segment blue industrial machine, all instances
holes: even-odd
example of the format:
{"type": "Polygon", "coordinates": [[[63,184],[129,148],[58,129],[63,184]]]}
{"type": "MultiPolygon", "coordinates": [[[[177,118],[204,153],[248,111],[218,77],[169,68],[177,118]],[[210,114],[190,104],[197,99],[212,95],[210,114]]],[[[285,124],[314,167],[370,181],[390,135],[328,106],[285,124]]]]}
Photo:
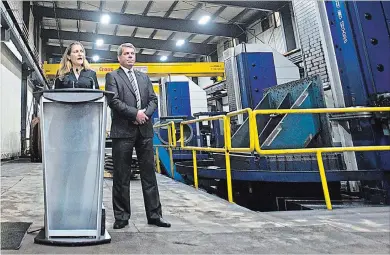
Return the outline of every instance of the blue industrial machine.
{"type": "MultiPolygon", "coordinates": [[[[317,161],[315,155],[306,154],[296,155],[260,156],[256,153],[231,153],[231,167],[234,191],[236,192],[235,200],[239,203],[251,207],[252,201],[257,199],[257,205],[262,204],[258,207],[252,207],[253,209],[266,210],[272,210],[277,202],[276,197],[322,197],[317,161]]],[[[262,149],[300,148],[317,147],[328,147],[332,145],[331,136],[331,129],[327,114],[307,114],[303,115],[291,114],[281,114],[279,115],[258,115],[257,119],[259,139],[262,149]]],[[[325,107],[323,86],[319,77],[317,76],[274,86],[263,90],[264,97],[253,109],[290,109],[321,108],[325,107]]],[[[341,153],[324,154],[324,161],[332,199],[341,199],[340,192],[340,181],[347,180],[363,180],[367,178],[373,178],[377,180],[383,177],[381,172],[353,171],[345,171],[345,166],[341,153]]],[[[204,178],[221,179],[218,190],[223,196],[226,189],[226,184],[225,154],[213,153],[212,159],[198,163],[198,175],[204,178]]],[[[248,118],[242,124],[238,124],[232,136],[232,147],[249,147],[249,133],[248,118]]],[[[182,175],[192,175],[192,162],[180,162],[175,165],[182,175]]]]}
{"type": "MultiPolygon", "coordinates": [[[[384,1],[326,1],[326,7],[340,76],[345,106],[390,106],[390,44],[389,33],[390,23],[390,2],[384,1]]],[[[335,116],[335,119],[348,119],[352,136],[353,144],[357,146],[370,145],[390,145],[389,122],[389,112],[380,114],[359,114],[335,116]]],[[[381,169],[390,171],[390,152],[360,152],[356,154],[358,169],[381,169]]]]}
{"type": "MultiPolygon", "coordinates": [[[[342,100],[345,106],[390,106],[390,2],[384,1],[330,1],[325,3],[325,7],[338,68],[338,75],[341,82],[342,100]]],[[[347,119],[351,136],[352,144],[357,146],[368,145],[390,145],[390,112],[376,114],[370,113],[336,115],[331,118],[338,121],[343,126],[347,119]]],[[[361,170],[374,169],[379,169],[385,172],[385,180],[378,182],[362,182],[363,192],[369,197],[380,191],[390,204],[390,151],[384,152],[356,152],[356,168],[361,170]]]]}
{"type": "MultiPolygon", "coordinates": [[[[229,111],[233,111],[248,108],[255,108],[258,103],[262,100],[264,89],[280,84],[300,79],[299,70],[297,66],[266,44],[259,43],[257,44],[241,44],[235,47],[228,49],[224,52],[227,93],[229,104],[229,111]]],[[[237,119],[237,124],[242,124],[243,119],[240,115],[237,119]]]]}
{"type": "MultiPolygon", "coordinates": [[[[325,1],[324,6],[330,33],[328,38],[332,38],[335,51],[338,72],[331,75],[340,77],[340,85],[332,83],[330,89],[342,107],[390,106],[390,3],[377,1],[325,1]]],[[[259,109],[288,109],[325,108],[324,89],[319,76],[300,79],[298,67],[267,45],[260,44],[241,44],[224,51],[226,81],[221,85],[226,89],[230,112],[246,108],[259,109]]],[[[256,210],[287,210],[298,201],[319,201],[323,204],[323,196],[316,156],[310,154],[294,155],[260,156],[256,153],[231,153],[231,162],[234,198],[237,203],[256,210]]],[[[262,149],[304,148],[340,146],[333,138],[337,131],[332,123],[343,127],[349,136],[343,138],[342,146],[390,145],[390,113],[364,113],[348,114],[294,114],[258,115],[257,119],[259,139],[262,149]]],[[[327,153],[323,155],[330,194],[334,204],[346,197],[341,193],[343,181],[359,181],[363,189],[349,190],[370,199],[374,197],[365,190],[377,190],[376,203],[390,203],[390,152],[360,152],[358,153],[327,153]]],[[[213,152],[207,160],[198,161],[198,175],[200,180],[205,179],[217,180],[216,191],[219,195],[226,197],[226,184],[225,155],[213,152]]],[[[232,147],[247,147],[249,143],[249,129],[247,115],[232,118],[232,147]]],[[[223,147],[223,137],[214,132],[212,143],[203,137],[213,132],[193,126],[194,145],[200,146],[223,147]]],[[[185,178],[193,174],[192,161],[176,162],[176,169],[185,178]]],[[[188,102],[182,102],[183,112],[188,102]]],[[[170,100],[176,100],[173,91],[170,100]]],[[[184,115],[197,117],[191,112],[184,115]]]]}
{"type": "MultiPolygon", "coordinates": [[[[328,1],[325,4],[341,82],[342,99],[346,107],[383,106],[390,106],[390,42],[389,37],[390,2],[328,1]]],[[[286,80],[298,72],[297,68],[285,58],[281,65],[281,56],[261,45],[239,45],[225,52],[226,83],[230,111],[249,107],[253,109],[282,109],[321,108],[325,107],[323,86],[318,76],[301,79],[286,80]],[[289,67],[282,72],[280,67],[289,67]]],[[[244,205],[254,204],[262,204],[262,206],[251,208],[260,210],[287,209],[286,202],[281,209],[280,202],[294,198],[323,200],[316,159],[314,155],[284,155],[260,157],[256,154],[246,153],[231,153],[233,188],[236,201],[244,205]]],[[[300,148],[333,146],[331,122],[343,123],[351,134],[351,144],[355,146],[370,145],[390,145],[389,113],[373,114],[369,113],[355,114],[258,115],[257,119],[259,139],[262,149],[300,148]]],[[[329,153],[324,155],[324,162],[332,200],[341,200],[341,181],[361,181],[363,185],[381,191],[380,203],[390,203],[390,152],[363,152],[354,154],[355,168],[347,167],[344,153],[329,153]]],[[[198,175],[202,178],[221,179],[219,190],[224,196],[226,174],[224,155],[215,152],[209,160],[198,163],[198,175]]],[[[238,118],[232,124],[232,147],[244,147],[248,145],[249,129],[247,120],[238,118]]],[[[192,162],[179,162],[176,167],[182,175],[191,175],[192,162]]]]}
{"type": "MultiPolygon", "coordinates": [[[[154,122],[154,124],[162,124],[173,121],[177,131],[175,135],[179,145],[180,141],[180,122],[186,120],[194,119],[194,116],[200,116],[199,112],[207,112],[207,105],[206,94],[200,87],[184,76],[168,76],[170,77],[163,78],[159,90],[159,120],[154,122]]],[[[199,146],[200,131],[195,124],[194,124],[184,126],[184,137],[186,145],[199,146]]],[[[168,131],[166,127],[164,128],[156,128],[155,133],[154,144],[168,145],[168,131]]],[[[173,152],[173,160],[176,162],[184,160],[192,159],[192,155],[191,151],[186,151],[174,149],[173,152]]],[[[162,157],[163,164],[166,174],[172,177],[169,165],[169,161],[162,155],[167,155],[165,148],[160,148],[160,157],[162,157]]],[[[176,180],[184,181],[178,173],[174,172],[176,180]]],[[[204,154],[199,154],[198,159],[204,159],[208,156],[204,154]]]]}

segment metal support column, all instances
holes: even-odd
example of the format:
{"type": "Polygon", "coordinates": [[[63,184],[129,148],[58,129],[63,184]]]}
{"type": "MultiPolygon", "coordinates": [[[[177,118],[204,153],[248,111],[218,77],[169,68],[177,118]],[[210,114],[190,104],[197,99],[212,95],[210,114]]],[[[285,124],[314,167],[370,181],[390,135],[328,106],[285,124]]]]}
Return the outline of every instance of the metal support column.
{"type": "Polygon", "coordinates": [[[27,81],[30,71],[26,64],[23,63],[22,67],[22,71],[21,92],[21,155],[24,156],[26,155],[26,139],[27,113],[27,85],[28,87],[27,81]]]}
{"type": "MultiPolygon", "coordinates": [[[[341,108],[346,107],[343,95],[343,90],[340,76],[338,71],[339,69],[336,57],[334,53],[335,49],[333,44],[325,3],[320,0],[316,5],[318,14],[317,19],[319,26],[319,31],[321,39],[323,43],[323,48],[326,65],[328,72],[329,80],[331,84],[331,89],[334,103],[334,107],[341,108]]],[[[343,147],[350,147],[354,146],[350,129],[348,121],[339,121],[336,128],[333,131],[338,133],[340,137],[341,141],[340,141],[343,147]]],[[[347,169],[350,170],[357,170],[358,168],[356,159],[355,152],[344,152],[343,154],[347,169]]],[[[351,191],[355,192],[359,192],[359,182],[351,181],[349,183],[351,191]]]]}

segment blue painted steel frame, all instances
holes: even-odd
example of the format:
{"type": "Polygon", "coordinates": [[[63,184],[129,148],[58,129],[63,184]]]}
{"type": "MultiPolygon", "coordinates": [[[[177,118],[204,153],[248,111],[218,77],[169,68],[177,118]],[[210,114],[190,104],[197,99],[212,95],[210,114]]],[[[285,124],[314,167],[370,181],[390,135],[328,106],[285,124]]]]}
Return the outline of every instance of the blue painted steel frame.
{"type": "MultiPolygon", "coordinates": [[[[172,174],[170,166],[170,161],[169,154],[166,148],[162,147],[158,147],[160,162],[165,170],[166,174],[170,177],[178,181],[183,182],[184,182],[184,180],[181,175],[177,172],[175,163],[174,166],[174,176],[172,176],[172,174]]],[[[156,145],[161,145],[161,142],[156,134],[154,134],[153,140],[153,144],[156,145]]],[[[155,154],[155,149],[154,152],[155,154]]]]}
{"type": "MultiPolygon", "coordinates": [[[[250,181],[279,182],[321,182],[320,176],[317,171],[271,171],[249,170],[238,170],[232,169],[231,171],[232,179],[240,181],[250,181]]],[[[330,170],[326,172],[327,182],[362,180],[382,180],[384,177],[384,172],[377,170],[342,171],[330,170]]],[[[226,169],[211,169],[198,167],[198,178],[217,179],[226,179],[226,169]]],[[[184,168],[177,165],[178,172],[183,175],[188,175],[192,176],[193,172],[188,167],[184,168]]]]}
{"type": "Polygon", "coordinates": [[[262,52],[258,53],[254,52],[248,52],[239,54],[236,59],[237,63],[239,80],[241,95],[242,104],[242,108],[249,108],[254,109],[258,103],[262,100],[263,96],[263,89],[271,87],[277,85],[276,75],[275,70],[275,66],[272,52],[262,52]]]}
{"type": "Polygon", "coordinates": [[[166,86],[167,106],[167,112],[168,116],[172,116],[185,115],[189,117],[191,116],[190,94],[189,89],[189,83],[187,82],[168,82],[164,85],[166,86]]]}
{"type": "MultiPolygon", "coordinates": [[[[373,105],[372,100],[377,93],[390,92],[390,43],[388,26],[387,26],[385,14],[388,15],[390,11],[385,8],[390,6],[389,3],[374,1],[327,1],[326,5],[333,41],[335,45],[335,51],[340,73],[346,106],[362,106],[373,105]],[[383,70],[379,67],[383,66],[383,70]]],[[[355,146],[374,145],[388,145],[390,142],[390,137],[383,135],[382,126],[375,124],[371,124],[369,120],[355,120],[350,122],[353,141],[355,146]]],[[[361,152],[356,154],[359,169],[377,169],[390,170],[390,152],[361,152]]]]}

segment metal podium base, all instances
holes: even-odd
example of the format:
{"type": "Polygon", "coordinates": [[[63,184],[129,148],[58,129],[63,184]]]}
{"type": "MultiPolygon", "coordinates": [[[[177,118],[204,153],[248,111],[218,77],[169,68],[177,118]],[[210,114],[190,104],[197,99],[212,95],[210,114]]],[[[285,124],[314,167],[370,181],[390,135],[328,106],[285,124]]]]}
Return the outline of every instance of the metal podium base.
{"type": "Polygon", "coordinates": [[[83,237],[77,238],[78,237],[62,238],[52,238],[46,239],[45,235],[45,231],[43,228],[34,239],[34,243],[47,245],[64,246],[79,246],[94,245],[110,243],[111,241],[111,237],[107,231],[108,230],[105,230],[105,234],[104,236],[100,236],[99,239],[87,238],[83,237]]]}

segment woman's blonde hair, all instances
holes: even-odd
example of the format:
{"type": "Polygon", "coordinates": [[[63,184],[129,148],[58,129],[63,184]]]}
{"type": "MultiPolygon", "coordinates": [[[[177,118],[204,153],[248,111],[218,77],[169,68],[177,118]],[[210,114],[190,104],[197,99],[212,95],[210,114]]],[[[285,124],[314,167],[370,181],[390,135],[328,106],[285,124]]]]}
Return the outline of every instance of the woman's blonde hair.
{"type": "Polygon", "coordinates": [[[63,78],[67,72],[68,74],[71,70],[72,66],[71,60],[67,57],[70,56],[72,48],[75,45],[80,45],[82,48],[84,52],[84,58],[83,65],[82,65],[84,69],[91,69],[90,65],[85,56],[85,50],[82,44],[81,43],[76,41],[76,42],[71,43],[66,49],[63,55],[60,63],[60,67],[57,74],[60,79],[64,79],[63,78]]]}

